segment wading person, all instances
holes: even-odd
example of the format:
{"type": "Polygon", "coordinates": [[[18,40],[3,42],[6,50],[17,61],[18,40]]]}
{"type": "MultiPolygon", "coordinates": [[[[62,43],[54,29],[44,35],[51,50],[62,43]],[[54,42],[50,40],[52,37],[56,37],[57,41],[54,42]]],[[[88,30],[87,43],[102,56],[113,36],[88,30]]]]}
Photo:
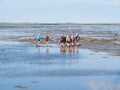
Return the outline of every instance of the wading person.
{"type": "Polygon", "coordinates": [[[76,39],[75,37],[76,42],[76,46],[79,46],[80,44],[80,35],[78,34],[76,34],[76,39]]]}
{"type": "Polygon", "coordinates": [[[65,47],[66,40],[66,36],[65,35],[61,35],[63,36],[60,36],[60,39],[61,47],[65,47]]]}
{"type": "Polygon", "coordinates": [[[63,34],[61,34],[60,39],[60,46],[62,47],[63,38],[63,34]]]}
{"type": "Polygon", "coordinates": [[[74,46],[75,44],[75,39],[73,35],[71,37],[71,46],[74,46]]]}
{"type": "Polygon", "coordinates": [[[70,38],[67,34],[66,41],[66,46],[69,47],[70,47],[70,38]]]}
{"type": "Polygon", "coordinates": [[[37,42],[36,40],[36,46],[39,46],[40,45],[40,41],[41,39],[40,32],[36,37],[37,42]]]}
{"type": "Polygon", "coordinates": [[[47,33],[46,38],[46,46],[48,46],[49,42],[49,35],[47,33]]]}

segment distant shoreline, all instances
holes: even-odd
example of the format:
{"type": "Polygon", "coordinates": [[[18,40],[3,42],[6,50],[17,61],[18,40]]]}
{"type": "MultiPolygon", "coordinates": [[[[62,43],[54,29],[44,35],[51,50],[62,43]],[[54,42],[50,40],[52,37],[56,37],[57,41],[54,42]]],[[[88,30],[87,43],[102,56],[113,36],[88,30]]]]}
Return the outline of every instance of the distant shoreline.
{"type": "Polygon", "coordinates": [[[47,25],[120,25],[120,22],[98,22],[84,23],[76,23],[68,22],[54,23],[49,23],[35,22],[0,22],[0,24],[34,24],[47,25]]]}

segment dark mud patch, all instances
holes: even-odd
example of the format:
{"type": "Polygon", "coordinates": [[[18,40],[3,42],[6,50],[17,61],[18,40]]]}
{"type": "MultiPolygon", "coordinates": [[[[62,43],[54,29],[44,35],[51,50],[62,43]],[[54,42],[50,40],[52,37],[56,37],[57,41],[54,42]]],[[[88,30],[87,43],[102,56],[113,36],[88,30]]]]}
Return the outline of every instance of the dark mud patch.
{"type": "Polygon", "coordinates": [[[38,83],[38,81],[32,81],[32,83],[38,83]]]}
{"type": "Polygon", "coordinates": [[[106,52],[112,55],[116,56],[120,56],[120,45],[118,44],[116,44],[111,41],[112,42],[107,43],[109,42],[104,42],[106,43],[102,42],[101,43],[99,42],[100,43],[88,42],[82,42],[82,46],[80,46],[80,48],[85,49],[90,49],[96,52],[106,52]]]}
{"type": "Polygon", "coordinates": [[[18,85],[13,86],[16,88],[23,89],[27,89],[27,87],[26,86],[18,85]]]}
{"type": "Polygon", "coordinates": [[[6,51],[4,49],[0,49],[0,51],[6,51]]]}
{"type": "Polygon", "coordinates": [[[94,53],[90,53],[89,55],[96,55],[94,53]]]}
{"type": "Polygon", "coordinates": [[[109,58],[107,57],[101,57],[104,58],[109,58]]]}
{"type": "Polygon", "coordinates": [[[110,55],[116,56],[120,56],[120,50],[119,52],[115,51],[117,52],[110,53],[110,55]]]}

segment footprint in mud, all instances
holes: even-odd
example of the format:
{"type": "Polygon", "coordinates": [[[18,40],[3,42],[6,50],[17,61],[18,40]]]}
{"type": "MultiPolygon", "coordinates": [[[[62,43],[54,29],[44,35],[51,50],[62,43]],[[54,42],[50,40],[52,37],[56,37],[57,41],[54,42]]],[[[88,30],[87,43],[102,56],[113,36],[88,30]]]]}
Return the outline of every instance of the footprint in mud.
{"type": "Polygon", "coordinates": [[[109,58],[105,56],[103,57],[101,58],[109,58]]]}
{"type": "Polygon", "coordinates": [[[1,52],[6,50],[4,50],[4,49],[0,49],[1,52]]]}
{"type": "Polygon", "coordinates": [[[95,53],[91,53],[88,55],[95,55],[95,53]]]}
{"type": "Polygon", "coordinates": [[[32,81],[32,83],[39,83],[36,81],[32,81]]]}
{"type": "Polygon", "coordinates": [[[27,87],[26,86],[16,85],[13,87],[21,89],[26,89],[27,87]]]}
{"type": "Polygon", "coordinates": [[[96,53],[100,51],[95,51],[96,53]]]}

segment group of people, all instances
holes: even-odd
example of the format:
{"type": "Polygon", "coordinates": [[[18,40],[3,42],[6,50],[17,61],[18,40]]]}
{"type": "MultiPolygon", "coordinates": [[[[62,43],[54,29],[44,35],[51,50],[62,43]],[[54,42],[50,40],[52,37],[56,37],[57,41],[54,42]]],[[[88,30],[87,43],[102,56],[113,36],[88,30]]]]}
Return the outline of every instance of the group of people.
{"type": "MultiPolygon", "coordinates": [[[[65,47],[66,45],[66,47],[77,46],[77,48],[80,44],[80,35],[76,33],[76,35],[68,35],[62,34],[60,37],[60,45],[61,47],[65,47]]],[[[36,37],[37,42],[36,45],[39,46],[41,41],[41,39],[42,39],[40,34],[39,33],[36,37]]],[[[48,46],[49,40],[49,35],[47,34],[45,38],[44,38],[46,42],[47,47],[48,46]]]]}
{"type": "Polygon", "coordinates": [[[62,34],[60,37],[60,45],[61,47],[60,48],[61,52],[72,53],[77,52],[75,53],[79,52],[80,38],[80,36],[77,32],[76,35],[68,35],[62,34]],[[76,45],[76,50],[75,48],[76,45]]]}
{"type": "Polygon", "coordinates": [[[76,35],[64,35],[64,34],[60,36],[60,39],[61,47],[65,47],[65,46],[69,47],[72,46],[76,46],[74,45],[79,46],[80,44],[80,35],[76,33],[76,35]]]}
{"type": "MultiPolygon", "coordinates": [[[[76,33],[76,35],[69,35],[61,34],[60,38],[59,36],[60,44],[60,51],[63,52],[70,53],[71,52],[72,53],[77,52],[75,53],[79,52],[80,39],[80,35],[76,33]],[[76,45],[76,49],[75,47],[76,45]]],[[[45,38],[43,38],[42,38],[40,34],[39,33],[36,37],[37,43],[36,41],[36,46],[39,47],[41,42],[41,39],[44,39],[44,40],[46,43],[47,48],[48,46],[50,39],[48,33],[45,38]]],[[[49,49],[45,49],[47,50],[49,49]]]]}

